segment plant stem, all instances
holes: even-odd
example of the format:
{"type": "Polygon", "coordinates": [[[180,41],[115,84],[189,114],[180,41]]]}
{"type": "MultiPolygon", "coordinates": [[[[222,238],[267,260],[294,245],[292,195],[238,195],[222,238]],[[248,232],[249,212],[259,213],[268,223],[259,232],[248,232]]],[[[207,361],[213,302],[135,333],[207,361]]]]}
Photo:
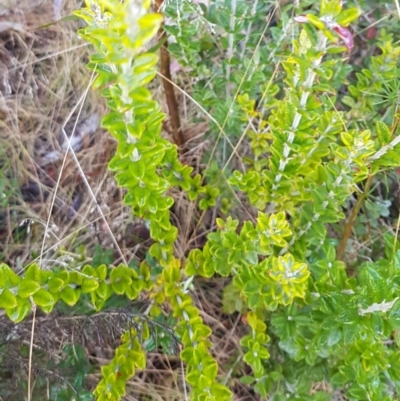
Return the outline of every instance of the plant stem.
{"type": "MultiPolygon", "coordinates": [[[[162,25],[160,28],[158,37],[159,41],[163,44],[160,49],[161,74],[166,97],[167,105],[170,118],[171,132],[173,141],[179,148],[185,143],[181,128],[178,104],[175,95],[173,86],[171,82],[172,81],[170,69],[170,56],[168,50],[168,42],[166,38],[166,33],[162,25]]],[[[159,12],[163,4],[163,0],[156,0],[157,12],[159,12]]]]}
{"type": "Polygon", "coordinates": [[[370,175],[367,180],[365,186],[364,191],[359,197],[356,204],[352,210],[349,218],[347,221],[343,235],[342,240],[337,250],[337,259],[342,260],[344,255],[348,240],[351,234],[354,222],[363,203],[368,194],[369,189],[374,175],[370,175]]]}
{"type": "Polygon", "coordinates": [[[227,55],[226,77],[226,95],[227,99],[229,99],[231,94],[230,93],[231,86],[229,80],[230,82],[231,68],[230,63],[233,55],[234,35],[232,32],[234,29],[235,20],[236,6],[236,0],[232,0],[231,7],[230,25],[229,40],[227,55]]]}

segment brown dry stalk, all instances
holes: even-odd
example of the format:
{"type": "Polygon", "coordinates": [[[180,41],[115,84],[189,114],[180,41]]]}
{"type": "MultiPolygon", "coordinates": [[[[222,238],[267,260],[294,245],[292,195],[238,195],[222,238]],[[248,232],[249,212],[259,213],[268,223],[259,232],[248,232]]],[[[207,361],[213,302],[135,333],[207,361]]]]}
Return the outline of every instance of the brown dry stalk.
{"type": "MultiPolygon", "coordinates": [[[[168,43],[165,30],[164,29],[162,24],[158,34],[159,43],[163,43],[160,49],[160,59],[161,67],[160,71],[163,78],[162,79],[165,92],[168,110],[170,118],[171,132],[174,143],[180,148],[185,143],[181,128],[178,104],[175,96],[173,84],[170,82],[172,81],[170,69],[170,56],[168,50],[168,43]]],[[[160,8],[163,4],[163,0],[156,0],[157,12],[160,12],[160,8]]]]}
{"type": "Polygon", "coordinates": [[[350,237],[354,222],[363,203],[368,194],[369,190],[373,177],[371,174],[367,179],[363,193],[359,197],[356,204],[352,210],[350,215],[346,223],[341,242],[337,250],[337,259],[342,261],[346,248],[349,237],[350,237]]]}

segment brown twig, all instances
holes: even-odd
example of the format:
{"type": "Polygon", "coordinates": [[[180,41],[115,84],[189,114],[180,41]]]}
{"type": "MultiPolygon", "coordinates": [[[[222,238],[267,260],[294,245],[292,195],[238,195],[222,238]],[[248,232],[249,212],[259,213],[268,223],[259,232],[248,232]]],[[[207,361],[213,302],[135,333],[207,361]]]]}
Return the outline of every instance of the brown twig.
{"type": "MultiPolygon", "coordinates": [[[[163,43],[160,49],[160,54],[161,72],[166,98],[168,110],[170,118],[171,132],[174,143],[179,147],[180,147],[185,143],[181,128],[178,104],[175,95],[173,85],[171,84],[170,57],[168,50],[168,42],[166,38],[166,33],[164,30],[162,25],[159,31],[158,36],[159,42],[163,43]]],[[[163,0],[156,0],[157,12],[160,12],[160,8],[163,4],[163,0]]]]}
{"type": "Polygon", "coordinates": [[[374,175],[370,175],[367,179],[363,193],[359,197],[356,204],[352,210],[350,215],[346,223],[345,228],[343,235],[342,240],[337,250],[337,259],[342,261],[346,248],[349,237],[350,237],[354,222],[363,203],[368,194],[369,189],[374,175]]]}

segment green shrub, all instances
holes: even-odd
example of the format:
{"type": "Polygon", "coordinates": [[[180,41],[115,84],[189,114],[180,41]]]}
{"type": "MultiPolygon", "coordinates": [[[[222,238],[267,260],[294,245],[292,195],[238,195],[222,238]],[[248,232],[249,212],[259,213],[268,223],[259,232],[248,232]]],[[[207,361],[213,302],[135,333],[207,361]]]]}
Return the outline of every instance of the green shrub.
{"type": "MultiPolygon", "coordinates": [[[[330,400],[334,391],[343,391],[350,400],[396,400],[400,391],[400,359],[398,331],[400,327],[400,254],[395,235],[385,234],[382,254],[357,263],[350,269],[343,260],[351,228],[376,176],[399,164],[400,136],[396,136],[398,114],[399,48],[394,46],[391,34],[381,34],[379,50],[356,75],[345,96],[338,96],[352,69],[346,62],[347,53],[353,46],[353,36],[348,26],[360,16],[359,8],[343,8],[340,0],[322,0],[318,7],[304,0],[305,14],[296,9],[296,18],[289,18],[288,9],[282,9],[280,26],[272,29],[273,41],[261,48],[268,5],[241,1],[212,2],[210,10],[189,1],[166,2],[163,13],[174,22],[165,24],[165,29],[175,40],[169,51],[198,79],[193,96],[215,119],[208,135],[215,140],[215,163],[202,176],[193,174],[193,168],[180,162],[176,146],[160,136],[164,114],[146,86],[155,76],[158,59],[155,48],[146,50],[162,24],[162,14],[148,13],[150,1],[90,1],[76,14],[89,24],[79,32],[96,49],[88,66],[97,75],[94,86],[101,89],[110,110],[101,123],[118,141],[117,151],[109,165],[119,185],[126,189],[125,203],[132,207],[133,213],[147,221],[154,243],[148,252],[163,269],[155,274],[145,260],[138,268],[122,265],[110,267],[104,265],[47,271],[32,263],[21,278],[5,265],[0,267],[0,306],[15,323],[29,315],[32,301],[48,314],[59,300],[74,306],[82,294],[88,294],[95,309],[100,311],[113,293],[134,300],[145,294],[153,300],[149,315],[160,319],[164,302],[172,308],[176,334],[182,344],[181,358],[184,362],[192,400],[231,400],[232,393],[218,376],[218,364],[211,354],[210,329],[204,324],[187,288],[194,276],[209,278],[218,275],[233,279],[225,289],[224,300],[238,299],[231,311],[245,315],[249,333],[242,338],[243,361],[252,367],[252,374],[241,379],[263,397],[275,400],[330,400]],[[171,188],[178,188],[202,211],[220,204],[226,218],[216,218],[216,230],[208,235],[205,247],[191,250],[185,260],[178,259],[173,249],[179,229],[170,222],[171,188]],[[246,199],[249,219],[240,218],[238,196],[246,199]],[[211,61],[218,51],[226,52],[222,65],[216,66],[211,61]],[[356,203],[343,229],[346,209],[355,198],[356,203]],[[211,89],[206,81],[212,72],[219,76],[211,89]],[[220,49],[213,43],[211,29],[220,35],[220,49]],[[326,390],[315,391],[314,384],[324,382],[326,390]],[[232,161],[242,151],[247,153],[236,164],[232,161]],[[187,16],[197,15],[199,19],[188,24],[187,16]],[[199,42],[187,39],[198,35],[199,42]]],[[[147,363],[142,343],[151,343],[147,320],[141,319],[126,333],[110,364],[102,368],[102,378],[94,392],[99,400],[118,400],[125,394],[126,381],[147,363]]]]}

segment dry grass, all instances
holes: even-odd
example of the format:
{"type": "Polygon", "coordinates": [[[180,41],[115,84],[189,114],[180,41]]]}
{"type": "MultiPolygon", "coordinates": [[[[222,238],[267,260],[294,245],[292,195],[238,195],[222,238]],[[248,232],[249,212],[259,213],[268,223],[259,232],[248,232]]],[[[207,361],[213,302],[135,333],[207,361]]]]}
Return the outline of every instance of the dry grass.
{"type": "MultiPolygon", "coordinates": [[[[53,20],[53,1],[47,1],[24,7],[20,2],[1,18],[21,27],[18,31],[11,29],[0,32],[1,72],[1,84],[0,111],[2,115],[1,128],[1,172],[7,198],[1,216],[0,238],[4,261],[19,268],[31,260],[34,255],[40,251],[47,220],[49,220],[48,235],[44,244],[44,261],[50,267],[50,260],[56,258],[58,247],[62,245],[71,250],[84,243],[89,255],[95,241],[106,248],[111,242],[104,224],[114,225],[120,229],[132,222],[129,211],[121,205],[122,195],[107,171],[107,164],[114,150],[115,143],[99,126],[99,117],[105,113],[104,104],[98,93],[90,91],[85,95],[89,84],[90,76],[85,68],[90,49],[76,34],[77,23],[65,22],[53,25],[46,29],[36,29],[53,20]],[[33,224],[29,234],[21,240],[15,237],[26,218],[33,224]],[[62,129],[71,138],[72,152],[65,153],[68,144],[62,129]],[[89,184],[95,200],[85,185],[85,178],[89,184]],[[73,158],[74,153],[79,161],[79,166],[73,158]]],[[[64,15],[70,14],[75,2],[70,0],[65,6],[64,15]]]]}

